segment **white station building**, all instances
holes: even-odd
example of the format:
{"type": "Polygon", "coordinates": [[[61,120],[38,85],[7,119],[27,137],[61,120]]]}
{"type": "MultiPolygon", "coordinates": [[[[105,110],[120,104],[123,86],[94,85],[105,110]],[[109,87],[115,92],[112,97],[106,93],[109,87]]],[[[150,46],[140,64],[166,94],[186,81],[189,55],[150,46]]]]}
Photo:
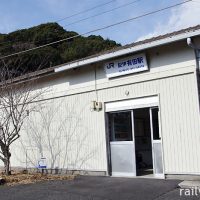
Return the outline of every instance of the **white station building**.
{"type": "Polygon", "coordinates": [[[200,105],[199,90],[200,26],[194,27],[138,42],[59,66],[43,70],[32,74],[38,77],[37,89],[48,88],[48,92],[37,102],[38,112],[30,114],[21,134],[21,139],[12,146],[11,166],[24,167],[30,168],[37,167],[40,162],[49,169],[68,170],[76,170],[82,173],[125,177],[146,176],[166,178],[179,176],[190,177],[200,177],[200,105]]]}

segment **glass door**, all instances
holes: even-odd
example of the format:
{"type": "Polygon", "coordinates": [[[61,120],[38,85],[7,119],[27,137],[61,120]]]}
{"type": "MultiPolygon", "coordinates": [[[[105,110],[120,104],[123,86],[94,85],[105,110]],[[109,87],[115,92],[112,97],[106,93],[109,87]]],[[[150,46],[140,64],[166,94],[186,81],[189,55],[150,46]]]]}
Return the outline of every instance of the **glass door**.
{"type": "Polygon", "coordinates": [[[151,128],[152,146],[153,164],[153,168],[155,177],[164,177],[163,166],[162,149],[162,144],[160,132],[159,121],[159,109],[156,107],[152,108],[150,108],[150,114],[151,128]]]}
{"type": "Polygon", "coordinates": [[[108,117],[109,135],[110,141],[111,163],[111,172],[112,176],[136,176],[136,172],[135,151],[135,147],[133,129],[134,131],[133,122],[133,111],[121,111],[123,112],[118,112],[108,113],[108,117]]]}

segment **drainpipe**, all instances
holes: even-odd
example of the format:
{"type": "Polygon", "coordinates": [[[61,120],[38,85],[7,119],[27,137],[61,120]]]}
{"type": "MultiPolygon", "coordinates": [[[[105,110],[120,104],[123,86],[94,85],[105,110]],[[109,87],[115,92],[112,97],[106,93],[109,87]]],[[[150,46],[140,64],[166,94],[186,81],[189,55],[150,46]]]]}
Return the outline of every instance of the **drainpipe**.
{"type": "Polygon", "coordinates": [[[194,49],[196,61],[196,72],[197,84],[198,90],[199,102],[199,106],[200,104],[200,46],[195,45],[193,41],[192,42],[192,38],[187,38],[187,45],[193,49],[194,49]]]}
{"type": "Polygon", "coordinates": [[[199,74],[200,66],[200,46],[196,46],[193,42],[191,38],[187,38],[187,42],[188,46],[194,49],[196,60],[196,65],[198,74],[199,74]]]}

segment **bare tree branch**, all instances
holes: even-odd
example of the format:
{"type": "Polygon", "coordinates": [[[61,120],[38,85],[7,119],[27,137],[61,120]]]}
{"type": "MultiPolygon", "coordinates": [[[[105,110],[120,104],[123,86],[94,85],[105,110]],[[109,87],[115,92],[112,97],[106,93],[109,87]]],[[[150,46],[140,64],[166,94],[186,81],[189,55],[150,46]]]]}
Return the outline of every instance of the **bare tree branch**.
{"type": "MultiPolygon", "coordinates": [[[[28,80],[28,74],[27,77],[28,81],[24,82],[16,82],[16,77],[24,74],[19,74],[19,71],[23,71],[20,73],[24,73],[26,71],[25,69],[21,70],[19,65],[14,67],[16,69],[9,69],[8,65],[6,64],[4,60],[1,60],[4,66],[0,68],[0,154],[1,152],[0,159],[4,162],[5,170],[6,174],[9,174],[10,170],[10,160],[11,154],[10,149],[10,145],[16,141],[20,136],[20,132],[25,120],[28,116],[27,111],[29,114],[35,110],[34,105],[37,106],[37,105],[32,103],[37,100],[44,92],[42,89],[37,91],[34,90],[35,83],[38,79],[32,79],[28,80]],[[32,105],[30,109],[30,104],[32,105]]],[[[23,61],[18,59],[18,64],[23,61]]],[[[41,67],[42,63],[41,64],[39,67],[41,67]]]]}

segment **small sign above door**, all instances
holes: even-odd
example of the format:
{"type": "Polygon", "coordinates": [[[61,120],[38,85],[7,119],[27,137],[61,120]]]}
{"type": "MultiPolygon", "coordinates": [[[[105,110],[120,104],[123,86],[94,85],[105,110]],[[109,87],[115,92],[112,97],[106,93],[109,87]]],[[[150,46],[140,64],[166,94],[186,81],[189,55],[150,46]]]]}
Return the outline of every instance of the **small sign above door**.
{"type": "Polygon", "coordinates": [[[121,59],[113,61],[110,62],[105,64],[105,69],[106,75],[108,78],[125,75],[128,74],[135,73],[148,70],[148,67],[145,54],[137,54],[139,55],[135,55],[131,56],[121,59]]]}

